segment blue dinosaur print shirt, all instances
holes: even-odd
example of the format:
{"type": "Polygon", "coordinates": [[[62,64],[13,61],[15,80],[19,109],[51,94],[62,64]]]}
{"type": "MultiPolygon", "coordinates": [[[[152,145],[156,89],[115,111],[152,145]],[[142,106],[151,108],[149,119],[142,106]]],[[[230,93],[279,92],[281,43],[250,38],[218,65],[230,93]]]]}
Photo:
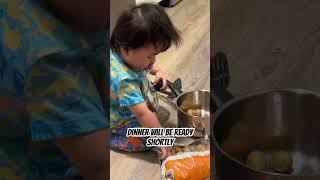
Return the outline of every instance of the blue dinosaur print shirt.
{"type": "Polygon", "coordinates": [[[136,72],[132,70],[126,65],[121,57],[116,53],[111,50],[110,53],[110,127],[114,127],[122,123],[127,120],[135,119],[134,114],[129,110],[128,106],[137,104],[145,102],[146,97],[148,92],[148,81],[146,72],[143,70],[139,72],[136,72]]]}

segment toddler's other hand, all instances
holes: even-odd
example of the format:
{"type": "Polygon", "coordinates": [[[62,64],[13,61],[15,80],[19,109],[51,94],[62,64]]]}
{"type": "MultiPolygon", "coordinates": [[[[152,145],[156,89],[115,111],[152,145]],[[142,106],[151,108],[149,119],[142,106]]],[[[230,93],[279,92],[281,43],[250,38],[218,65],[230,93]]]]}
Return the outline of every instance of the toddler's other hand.
{"type": "Polygon", "coordinates": [[[173,147],[160,147],[162,153],[160,159],[163,160],[167,158],[167,157],[171,155],[171,151],[173,150],[173,147]]]}

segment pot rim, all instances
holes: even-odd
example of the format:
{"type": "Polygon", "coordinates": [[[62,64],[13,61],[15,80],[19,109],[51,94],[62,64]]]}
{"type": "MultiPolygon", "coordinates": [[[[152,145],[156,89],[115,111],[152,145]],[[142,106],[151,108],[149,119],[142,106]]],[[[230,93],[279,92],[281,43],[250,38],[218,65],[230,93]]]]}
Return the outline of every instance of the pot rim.
{"type": "Polygon", "coordinates": [[[320,176],[315,174],[307,175],[299,175],[285,174],[267,171],[254,169],[246,165],[240,161],[234,158],[223,150],[221,146],[217,143],[215,131],[214,133],[213,130],[216,124],[216,122],[218,118],[223,112],[224,111],[232,105],[238,102],[243,101],[249,98],[269,93],[284,92],[290,92],[300,94],[307,94],[316,96],[320,98],[320,93],[318,93],[312,90],[299,88],[268,88],[266,89],[258,89],[247,93],[238,97],[234,97],[234,98],[226,102],[220,107],[217,110],[214,114],[211,128],[212,135],[211,137],[213,141],[214,148],[216,149],[226,157],[230,160],[237,164],[250,170],[258,173],[262,173],[276,176],[289,177],[305,177],[320,176]]]}
{"type": "MultiPolygon", "coordinates": [[[[177,102],[180,97],[186,94],[198,91],[203,92],[207,92],[209,93],[209,97],[207,98],[210,98],[210,92],[209,90],[201,89],[195,89],[197,90],[193,90],[181,93],[174,101],[174,102],[176,106],[179,111],[179,112],[183,113],[183,114],[188,116],[189,117],[203,118],[204,117],[194,116],[192,114],[192,116],[183,111],[178,105],[177,102]]],[[[208,118],[207,116],[206,118],[208,118]]]]}

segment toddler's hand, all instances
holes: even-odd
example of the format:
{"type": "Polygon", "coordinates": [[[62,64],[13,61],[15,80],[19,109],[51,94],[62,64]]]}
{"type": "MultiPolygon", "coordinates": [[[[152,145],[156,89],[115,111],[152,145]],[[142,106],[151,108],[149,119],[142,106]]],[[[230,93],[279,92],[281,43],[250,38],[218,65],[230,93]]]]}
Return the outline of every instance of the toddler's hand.
{"type": "Polygon", "coordinates": [[[173,147],[160,147],[162,153],[160,159],[163,160],[167,158],[167,157],[171,155],[171,151],[173,150],[173,147]]]}
{"type": "Polygon", "coordinates": [[[157,84],[160,79],[162,79],[163,83],[163,86],[159,89],[162,91],[166,90],[167,88],[167,80],[165,76],[162,72],[163,71],[158,71],[157,73],[156,71],[154,84],[157,84]]]}

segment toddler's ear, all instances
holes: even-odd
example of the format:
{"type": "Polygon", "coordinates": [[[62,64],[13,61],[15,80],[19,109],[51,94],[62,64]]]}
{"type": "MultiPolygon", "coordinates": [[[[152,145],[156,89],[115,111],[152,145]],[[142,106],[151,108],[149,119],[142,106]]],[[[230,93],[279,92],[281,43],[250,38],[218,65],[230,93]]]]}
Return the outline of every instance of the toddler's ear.
{"type": "Polygon", "coordinates": [[[121,56],[127,57],[129,54],[129,52],[128,48],[121,47],[120,50],[121,56]]]}

